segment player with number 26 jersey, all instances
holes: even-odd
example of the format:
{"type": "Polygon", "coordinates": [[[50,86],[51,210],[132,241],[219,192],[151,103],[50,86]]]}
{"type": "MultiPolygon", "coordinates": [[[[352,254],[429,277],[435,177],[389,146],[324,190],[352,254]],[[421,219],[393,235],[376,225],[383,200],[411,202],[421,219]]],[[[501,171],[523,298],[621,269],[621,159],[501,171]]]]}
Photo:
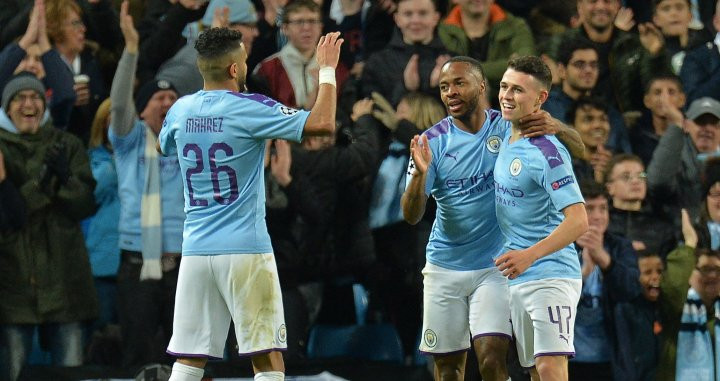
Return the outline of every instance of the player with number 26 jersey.
{"type": "Polygon", "coordinates": [[[309,112],[290,108],[262,95],[238,93],[224,90],[198,92],[179,99],[167,113],[159,138],[159,145],[165,156],[178,154],[184,184],[186,217],[182,250],[184,256],[199,255],[269,253],[273,251],[265,222],[265,191],[263,171],[265,140],[273,138],[300,141],[309,112]]]}

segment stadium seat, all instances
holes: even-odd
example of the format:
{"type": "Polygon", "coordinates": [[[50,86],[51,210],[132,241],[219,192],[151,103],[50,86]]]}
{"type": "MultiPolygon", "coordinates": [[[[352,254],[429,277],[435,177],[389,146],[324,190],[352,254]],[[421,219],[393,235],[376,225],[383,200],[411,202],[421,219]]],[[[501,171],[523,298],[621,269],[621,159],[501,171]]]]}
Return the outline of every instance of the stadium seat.
{"type": "Polygon", "coordinates": [[[324,358],[341,357],[390,362],[400,364],[404,363],[404,358],[401,341],[395,327],[390,324],[373,324],[342,326],[316,325],[310,331],[307,348],[308,352],[308,358],[324,358]]]}

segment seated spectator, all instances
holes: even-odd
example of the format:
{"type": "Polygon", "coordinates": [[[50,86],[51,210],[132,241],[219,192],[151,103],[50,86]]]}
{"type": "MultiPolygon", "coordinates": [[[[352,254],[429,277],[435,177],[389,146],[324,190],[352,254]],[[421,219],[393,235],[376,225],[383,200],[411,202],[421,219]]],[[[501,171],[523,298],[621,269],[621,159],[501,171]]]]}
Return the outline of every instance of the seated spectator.
{"type": "Polygon", "coordinates": [[[648,184],[650,192],[656,196],[666,209],[665,213],[672,216],[680,216],[679,209],[686,208],[695,219],[699,214],[699,208],[702,198],[702,186],[700,180],[702,172],[703,163],[697,155],[715,153],[720,147],[720,103],[714,99],[706,97],[693,101],[686,113],[687,120],[678,108],[670,104],[669,98],[665,98],[665,108],[670,125],[660,140],[648,168],[648,184]]]}
{"type": "Polygon", "coordinates": [[[581,380],[612,380],[612,371],[609,363],[612,358],[612,340],[615,330],[612,313],[617,303],[630,301],[642,294],[639,279],[636,255],[629,240],[608,232],[609,216],[608,200],[603,186],[591,181],[581,182],[581,189],[585,202],[589,226],[588,231],[579,237],[576,242],[580,259],[583,281],[582,289],[575,322],[574,341],[576,357],[568,363],[570,379],[581,380]]]}
{"type": "MultiPolygon", "coordinates": [[[[573,102],[582,96],[590,96],[595,90],[598,82],[599,64],[598,52],[592,43],[583,38],[577,37],[567,40],[562,40],[558,49],[558,73],[563,85],[551,88],[548,99],[542,107],[554,117],[567,123],[573,123],[567,119],[567,112],[571,107],[573,102]]],[[[631,148],[624,121],[619,111],[611,105],[607,106],[610,129],[610,133],[606,144],[609,149],[615,152],[630,152],[631,148]]]]}
{"type": "Polygon", "coordinates": [[[0,357],[0,379],[15,381],[30,354],[33,335],[37,332],[51,354],[53,366],[80,366],[83,362],[83,322],[97,317],[97,302],[93,286],[90,266],[79,222],[94,212],[95,206],[92,192],[95,185],[82,142],[74,136],[42,122],[46,104],[44,95],[46,90],[40,81],[31,73],[20,73],[7,82],[2,92],[2,108],[10,123],[0,123],[0,149],[2,153],[6,178],[18,189],[27,209],[25,225],[0,235],[0,357]]]}
{"type": "MultiPolygon", "coordinates": [[[[689,101],[690,102],[702,97],[710,97],[716,99],[720,99],[720,72],[717,67],[720,67],[720,34],[716,34],[714,40],[707,41],[704,45],[699,46],[687,52],[680,73],[681,80],[689,101]]],[[[715,5],[715,12],[713,18],[713,25],[716,31],[720,29],[720,2],[715,5]]]]}
{"type": "Polygon", "coordinates": [[[52,49],[46,29],[44,0],[36,0],[25,34],[15,43],[11,43],[0,52],[0,88],[2,88],[12,75],[25,71],[32,73],[43,82],[48,92],[46,96],[47,100],[46,117],[52,117],[52,125],[65,130],[69,122],[72,108],[76,98],[75,92],[73,88],[73,77],[60,56],[57,50],[52,49]]]}
{"type": "Polygon", "coordinates": [[[573,170],[579,182],[586,180],[594,181],[600,184],[604,183],[604,177],[607,165],[613,153],[605,147],[610,131],[606,104],[598,98],[581,97],[574,102],[567,115],[569,122],[578,132],[585,146],[584,157],[573,157],[573,170]]]}
{"type": "Polygon", "coordinates": [[[666,103],[672,107],[678,109],[684,109],[686,99],[679,77],[672,75],[660,75],[651,79],[645,91],[643,102],[647,110],[634,126],[629,130],[630,141],[633,153],[637,155],[642,159],[643,163],[647,166],[652,158],[653,153],[659,143],[660,139],[670,126],[670,122],[666,108],[666,103]]]}
{"type": "MultiPolygon", "coordinates": [[[[288,39],[288,43],[277,53],[263,60],[253,71],[253,76],[260,88],[259,92],[271,97],[288,106],[307,110],[311,109],[317,95],[317,73],[319,69],[315,55],[315,48],[320,38],[322,30],[322,15],[320,7],[313,0],[294,0],[283,9],[282,20],[282,30],[288,39]]],[[[340,63],[336,69],[336,77],[338,94],[349,75],[349,70],[340,63]]]]}
{"type": "Polygon", "coordinates": [[[386,47],[370,56],[366,62],[362,75],[361,84],[363,97],[370,97],[373,92],[378,92],[395,107],[405,94],[412,91],[419,91],[438,98],[439,91],[438,86],[440,70],[451,54],[465,51],[466,47],[457,46],[466,40],[464,32],[457,27],[443,24],[438,26],[440,16],[434,0],[400,0],[397,4],[397,11],[394,15],[394,20],[397,27],[386,47]]]}
{"type": "Polygon", "coordinates": [[[690,24],[692,20],[691,5],[691,1],[687,0],[655,0],[653,3],[653,23],[659,28],[663,35],[665,42],[667,53],[671,60],[672,69],[674,74],[679,74],[686,54],[689,51],[703,44],[712,38],[706,29],[691,29],[690,24]]]}
{"type": "Polygon", "coordinates": [[[80,6],[73,0],[49,0],[46,7],[47,27],[47,32],[54,47],[60,54],[68,69],[74,77],[74,89],[76,96],[75,106],[72,111],[67,130],[79,137],[86,143],[89,138],[90,128],[96,111],[99,105],[108,95],[107,90],[100,66],[95,56],[97,48],[93,49],[86,42],[86,28],[82,18],[82,12],[80,6]]]}
{"type": "Polygon", "coordinates": [[[493,0],[480,1],[470,0],[457,0],[443,23],[449,25],[453,25],[462,28],[467,39],[468,50],[459,52],[459,54],[469,56],[480,61],[486,76],[486,83],[491,87],[487,92],[497,93],[497,87],[507,67],[508,60],[514,57],[535,54],[534,40],[529,27],[523,18],[516,17],[504,9],[493,0]]]}
{"type": "Polygon", "coordinates": [[[662,216],[660,207],[653,203],[653,197],[648,197],[647,188],[647,175],[643,164],[638,156],[627,154],[620,154],[613,157],[607,167],[607,173],[605,177],[605,184],[612,201],[612,207],[610,211],[610,220],[609,231],[615,234],[621,235],[631,240],[635,251],[647,251],[665,258],[667,254],[677,246],[677,241],[675,235],[675,227],[671,221],[662,216]]]}
{"type": "Polygon", "coordinates": [[[661,344],[660,335],[663,328],[660,318],[661,290],[660,286],[663,278],[664,263],[660,256],[651,252],[642,252],[638,258],[639,282],[642,288],[642,294],[627,302],[618,303],[613,310],[613,317],[616,329],[613,341],[613,355],[611,360],[614,380],[633,381],[655,380],[659,359],[661,344]]]}

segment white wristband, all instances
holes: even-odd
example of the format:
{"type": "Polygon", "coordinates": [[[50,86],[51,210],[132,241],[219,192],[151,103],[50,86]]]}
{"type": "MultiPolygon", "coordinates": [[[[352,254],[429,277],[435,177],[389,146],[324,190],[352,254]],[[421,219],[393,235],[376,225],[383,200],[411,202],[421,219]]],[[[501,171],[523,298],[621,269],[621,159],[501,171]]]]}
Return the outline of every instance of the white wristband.
{"type": "Polygon", "coordinates": [[[329,84],[336,87],[335,69],[331,67],[325,66],[327,67],[321,67],[319,70],[319,84],[329,84]]]}

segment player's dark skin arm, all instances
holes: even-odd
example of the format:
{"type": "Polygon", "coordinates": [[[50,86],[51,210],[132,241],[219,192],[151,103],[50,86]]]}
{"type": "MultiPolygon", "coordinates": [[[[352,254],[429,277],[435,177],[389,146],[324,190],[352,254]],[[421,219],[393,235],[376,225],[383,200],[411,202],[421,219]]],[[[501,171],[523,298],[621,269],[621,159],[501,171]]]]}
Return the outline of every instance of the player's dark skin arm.
{"type": "Polygon", "coordinates": [[[425,193],[425,188],[427,168],[432,159],[432,153],[429,148],[427,136],[423,135],[422,137],[416,135],[411,142],[410,149],[414,165],[415,166],[413,175],[401,199],[401,205],[405,221],[413,225],[417,224],[421,219],[424,214],[427,200],[427,196],[425,193]]]}
{"type": "Polygon", "coordinates": [[[519,119],[519,126],[522,132],[523,136],[528,138],[537,137],[549,134],[554,134],[568,149],[573,157],[584,157],[585,148],[579,133],[574,129],[566,125],[543,110],[540,110],[519,119]]]}

